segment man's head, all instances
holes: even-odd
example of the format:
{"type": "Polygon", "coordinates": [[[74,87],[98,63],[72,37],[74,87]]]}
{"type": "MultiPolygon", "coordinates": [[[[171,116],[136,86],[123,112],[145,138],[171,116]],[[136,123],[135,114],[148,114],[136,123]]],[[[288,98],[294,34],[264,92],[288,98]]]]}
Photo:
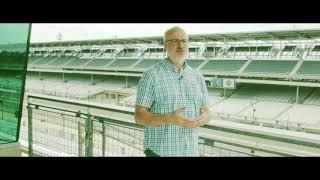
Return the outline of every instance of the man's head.
{"type": "Polygon", "coordinates": [[[186,32],[181,28],[177,26],[174,27],[169,29],[165,32],[164,37],[164,46],[166,50],[168,56],[172,61],[179,62],[184,61],[184,60],[188,55],[189,51],[188,46],[188,36],[186,32]]]}

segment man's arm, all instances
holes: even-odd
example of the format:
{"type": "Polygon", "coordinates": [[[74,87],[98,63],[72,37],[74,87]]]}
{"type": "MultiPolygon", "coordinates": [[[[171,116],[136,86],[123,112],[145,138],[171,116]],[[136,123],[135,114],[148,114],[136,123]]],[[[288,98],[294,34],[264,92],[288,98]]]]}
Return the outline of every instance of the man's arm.
{"type": "Polygon", "coordinates": [[[209,100],[207,87],[205,81],[205,80],[202,74],[199,74],[200,80],[199,80],[201,85],[202,93],[201,106],[202,106],[200,110],[200,116],[194,119],[200,125],[198,126],[202,126],[206,124],[211,120],[213,119],[213,116],[208,107],[209,103],[208,100],[209,100]]]}
{"type": "Polygon", "coordinates": [[[155,114],[151,113],[147,107],[136,105],[134,118],[135,118],[136,123],[141,125],[148,126],[156,126],[169,123],[177,125],[182,127],[189,128],[197,127],[198,123],[179,114],[185,110],[185,108],[180,108],[173,112],[166,114],[155,114]]]}
{"type": "Polygon", "coordinates": [[[145,126],[156,126],[168,123],[168,118],[165,117],[165,115],[156,114],[150,113],[147,107],[141,106],[136,105],[135,111],[134,118],[137,124],[145,126]]]}

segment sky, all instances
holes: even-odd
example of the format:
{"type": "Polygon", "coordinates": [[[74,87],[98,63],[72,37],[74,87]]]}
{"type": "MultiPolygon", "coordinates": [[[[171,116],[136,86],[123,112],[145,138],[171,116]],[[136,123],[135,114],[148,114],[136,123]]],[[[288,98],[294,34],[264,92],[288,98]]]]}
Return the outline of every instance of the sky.
{"type": "Polygon", "coordinates": [[[159,36],[163,36],[163,32],[169,28],[177,25],[185,29],[189,35],[194,34],[209,34],[220,33],[243,32],[251,32],[266,31],[281,30],[304,29],[320,29],[320,23],[249,23],[186,23],[182,24],[168,23],[98,23],[84,23],[80,24],[72,23],[57,24],[33,23],[32,27],[30,43],[41,42],[45,42],[58,41],[58,34],[61,34],[61,41],[86,40],[100,39],[121,38],[140,37],[159,36]]]}

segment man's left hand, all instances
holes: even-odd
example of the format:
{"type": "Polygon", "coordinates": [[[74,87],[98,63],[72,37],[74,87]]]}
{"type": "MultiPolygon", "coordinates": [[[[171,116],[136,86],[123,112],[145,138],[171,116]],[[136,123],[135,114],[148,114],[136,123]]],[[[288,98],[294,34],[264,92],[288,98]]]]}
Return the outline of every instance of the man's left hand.
{"type": "Polygon", "coordinates": [[[208,123],[213,117],[210,112],[208,107],[201,107],[200,112],[200,116],[194,119],[197,122],[198,126],[202,126],[208,123]]]}

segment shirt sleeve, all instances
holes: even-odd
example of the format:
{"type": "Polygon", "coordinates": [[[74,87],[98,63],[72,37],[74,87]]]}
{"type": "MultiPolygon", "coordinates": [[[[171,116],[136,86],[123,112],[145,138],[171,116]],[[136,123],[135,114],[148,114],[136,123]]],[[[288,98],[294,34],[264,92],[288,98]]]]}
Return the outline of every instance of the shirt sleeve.
{"type": "Polygon", "coordinates": [[[154,81],[150,73],[146,73],[145,71],[142,76],[140,80],[139,80],[137,93],[136,104],[137,105],[143,106],[149,108],[151,107],[154,101],[155,96],[154,95],[154,81]]]}
{"type": "Polygon", "coordinates": [[[209,100],[207,87],[205,81],[205,80],[202,74],[200,74],[200,81],[202,94],[201,105],[202,106],[208,107],[209,105],[209,100]]]}

